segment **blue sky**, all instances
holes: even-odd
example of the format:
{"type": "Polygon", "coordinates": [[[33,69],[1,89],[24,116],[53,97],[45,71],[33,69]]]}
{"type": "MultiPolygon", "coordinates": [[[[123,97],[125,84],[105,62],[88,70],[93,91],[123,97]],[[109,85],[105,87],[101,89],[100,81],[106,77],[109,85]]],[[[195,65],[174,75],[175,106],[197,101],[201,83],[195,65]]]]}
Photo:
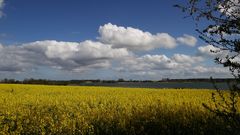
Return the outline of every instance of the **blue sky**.
{"type": "Polygon", "coordinates": [[[139,79],[143,80],[148,79],[159,80],[166,77],[173,78],[220,77],[229,77],[228,71],[220,66],[215,64],[212,61],[214,57],[209,51],[210,46],[207,45],[199,39],[195,29],[194,22],[189,18],[183,19],[184,14],[172,6],[180,1],[173,0],[169,1],[149,0],[142,1],[136,0],[100,0],[67,0],[6,0],[0,0],[0,8],[1,12],[0,25],[0,78],[9,78],[22,79],[26,78],[63,79],[116,79],[120,78],[131,79],[139,79]]]}

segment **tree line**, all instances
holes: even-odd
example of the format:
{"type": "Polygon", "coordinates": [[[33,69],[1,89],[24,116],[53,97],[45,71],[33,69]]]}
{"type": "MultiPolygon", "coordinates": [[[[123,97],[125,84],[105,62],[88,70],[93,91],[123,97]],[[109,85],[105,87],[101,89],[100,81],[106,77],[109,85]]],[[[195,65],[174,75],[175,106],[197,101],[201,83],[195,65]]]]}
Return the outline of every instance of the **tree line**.
{"type": "Polygon", "coordinates": [[[105,83],[103,84],[110,83],[148,83],[167,82],[213,82],[211,81],[222,83],[234,81],[234,79],[232,78],[216,78],[212,79],[208,78],[198,78],[180,79],[172,79],[166,78],[159,80],[156,81],[152,80],[135,80],[129,79],[131,80],[125,80],[121,78],[117,80],[102,80],[98,79],[94,80],[57,80],[39,79],[33,79],[35,78],[26,79],[22,80],[10,79],[5,78],[0,81],[0,83],[13,84],[34,84],[53,85],[72,85],[91,84],[98,84],[105,83]]]}

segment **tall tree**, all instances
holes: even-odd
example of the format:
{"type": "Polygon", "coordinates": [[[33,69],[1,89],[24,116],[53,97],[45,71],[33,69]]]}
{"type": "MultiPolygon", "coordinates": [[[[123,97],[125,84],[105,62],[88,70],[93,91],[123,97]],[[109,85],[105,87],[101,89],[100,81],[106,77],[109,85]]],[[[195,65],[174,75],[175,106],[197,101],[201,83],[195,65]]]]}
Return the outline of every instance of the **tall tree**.
{"type": "Polygon", "coordinates": [[[240,91],[240,0],[188,0],[183,4],[174,5],[179,8],[184,12],[187,13],[187,17],[191,17],[194,19],[196,26],[196,30],[199,34],[199,37],[208,44],[213,46],[217,49],[211,50],[211,52],[216,54],[215,62],[229,68],[229,70],[232,74],[236,81],[229,83],[229,89],[230,89],[227,93],[220,90],[216,87],[217,93],[213,93],[212,98],[215,106],[211,107],[205,104],[204,105],[207,109],[214,113],[226,123],[226,127],[231,134],[240,134],[240,115],[239,111],[240,91]]]}

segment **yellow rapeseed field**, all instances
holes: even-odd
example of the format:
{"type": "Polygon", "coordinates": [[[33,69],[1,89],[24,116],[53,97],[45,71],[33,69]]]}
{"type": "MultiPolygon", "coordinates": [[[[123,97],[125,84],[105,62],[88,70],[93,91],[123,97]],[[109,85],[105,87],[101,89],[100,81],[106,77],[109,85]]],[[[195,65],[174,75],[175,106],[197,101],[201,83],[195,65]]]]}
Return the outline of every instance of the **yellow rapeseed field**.
{"type": "Polygon", "coordinates": [[[202,106],[202,103],[212,104],[211,94],[214,90],[196,89],[159,89],[137,88],[96,87],[72,86],[55,86],[33,85],[28,85],[0,84],[0,134],[85,134],[159,134],[209,134],[217,132],[218,125],[215,123],[219,123],[209,111],[202,106]]]}

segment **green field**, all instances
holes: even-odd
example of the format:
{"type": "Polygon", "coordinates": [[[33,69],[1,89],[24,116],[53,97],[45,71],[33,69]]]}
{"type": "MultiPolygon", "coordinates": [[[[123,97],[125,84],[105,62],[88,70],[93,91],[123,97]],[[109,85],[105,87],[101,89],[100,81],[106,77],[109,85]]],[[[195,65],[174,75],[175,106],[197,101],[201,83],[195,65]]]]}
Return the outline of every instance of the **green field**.
{"type": "Polygon", "coordinates": [[[129,88],[99,87],[62,86],[23,85],[18,85],[0,84],[0,134],[87,134],[111,134],[115,135],[120,134],[180,134],[220,134],[224,128],[223,123],[202,106],[202,103],[212,104],[211,97],[212,90],[176,89],[163,89],[129,88]]]}

